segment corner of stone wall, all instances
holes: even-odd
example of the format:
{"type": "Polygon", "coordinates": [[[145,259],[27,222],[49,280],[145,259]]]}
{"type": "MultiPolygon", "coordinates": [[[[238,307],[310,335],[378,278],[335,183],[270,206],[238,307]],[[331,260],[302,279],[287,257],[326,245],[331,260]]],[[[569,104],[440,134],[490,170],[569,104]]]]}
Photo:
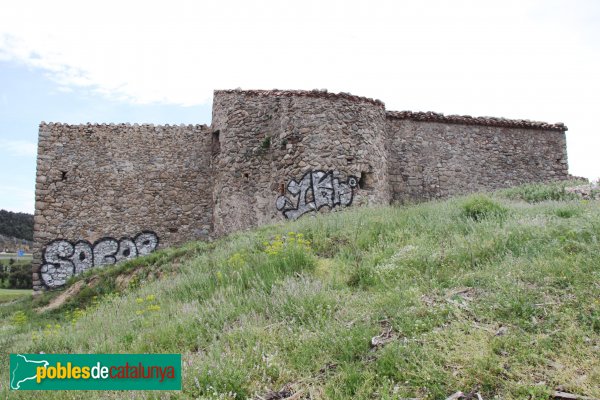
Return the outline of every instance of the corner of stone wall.
{"type": "Polygon", "coordinates": [[[213,128],[220,133],[220,153],[215,160],[216,183],[214,197],[215,234],[219,235],[268,223],[297,218],[304,214],[352,206],[388,204],[390,199],[387,177],[385,142],[385,109],[382,102],[345,94],[334,94],[323,91],[244,91],[215,91],[213,110],[213,128]],[[314,190],[316,179],[321,187],[334,197],[329,201],[319,199],[305,202],[303,195],[314,190]],[[304,194],[294,195],[287,192],[291,188],[301,187],[304,194]]]}
{"type": "Polygon", "coordinates": [[[40,243],[43,238],[43,234],[41,234],[41,222],[43,218],[41,214],[40,205],[43,209],[43,203],[42,199],[44,191],[45,181],[45,172],[48,167],[48,159],[45,153],[46,148],[51,136],[51,126],[43,121],[39,125],[36,170],[35,199],[33,248],[32,273],[32,285],[34,294],[39,294],[43,287],[39,271],[41,264],[41,247],[40,243]]]}
{"type": "Polygon", "coordinates": [[[208,239],[212,229],[212,198],[213,174],[211,162],[211,129],[204,125],[102,124],[67,125],[42,123],[39,130],[34,223],[34,238],[32,272],[34,291],[60,286],[70,275],[151,251],[160,246],[178,245],[191,240],[208,239]],[[48,269],[61,270],[50,283],[47,270],[42,277],[40,269],[45,262],[48,269]],[[51,254],[44,262],[44,254],[51,254]]]}

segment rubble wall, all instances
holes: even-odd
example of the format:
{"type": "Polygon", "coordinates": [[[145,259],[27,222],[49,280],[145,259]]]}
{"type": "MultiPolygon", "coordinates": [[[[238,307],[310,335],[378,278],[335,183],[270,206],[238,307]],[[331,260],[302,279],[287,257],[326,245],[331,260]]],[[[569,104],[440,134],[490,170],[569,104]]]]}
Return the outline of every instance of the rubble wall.
{"type": "Polygon", "coordinates": [[[285,219],[294,219],[306,214],[339,209],[350,205],[389,204],[390,196],[387,176],[385,142],[385,109],[380,101],[349,95],[339,95],[316,91],[215,91],[213,107],[213,133],[218,137],[220,148],[215,160],[214,223],[215,236],[285,219]]]}
{"type": "Polygon", "coordinates": [[[201,125],[167,126],[117,124],[103,125],[70,125],[41,123],[39,134],[36,189],[36,207],[34,219],[34,289],[60,287],[71,275],[150,252],[159,247],[165,247],[208,236],[212,229],[212,196],[213,176],[210,167],[210,128],[201,125]]]}
{"type": "Polygon", "coordinates": [[[342,93],[336,94],[325,91],[245,90],[221,90],[214,93],[212,125],[157,126],[149,124],[41,124],[39,134],[34,225],[34,249],[33,280],[35,290],[60,288],[70,276],[146,254],[156,249],[194,240],[202,240],[274,222],[343,209],[350,206],[385,205],[395,202],[420,201],[532,182],[567,179],[568,168],[564,125],[530,121],[443,115],[436,113],[398,112],[386,111],[382,101],[342,93]]]}
{"type": "Polygon", "coordinates": [[[566,127],[561,124],[551,124],[514,120],[445,116],[433,113],[398,113],[390,112],[387,121],[387,130],[389,137],[389,177],[393,199],[399,202],[427,200],[478,191],[507,187],[526,183],[567,179],[568,173],[565,132],[566,127]]]}

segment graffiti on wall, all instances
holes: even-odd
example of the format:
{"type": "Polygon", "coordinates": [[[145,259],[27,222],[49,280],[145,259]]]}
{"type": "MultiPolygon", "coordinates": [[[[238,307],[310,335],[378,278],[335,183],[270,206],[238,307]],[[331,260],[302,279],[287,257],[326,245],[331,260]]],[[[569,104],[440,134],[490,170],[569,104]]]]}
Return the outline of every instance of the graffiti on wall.
{"type": "Polygon", "coordinates": [[[351,206],[354,194],[354,190],[358,185],[358,179],[353,176],[348,176],[345,182],[339,179],[337,171],[325,171],[317,170],[308,172],[298,181],[292,179],[287,186],[287,191],[291,194],[292,200],[284,195],[277,198],[276,205],[277,209],[282,212],[287,219],[295,219],[309,212],[316,211],[325,206],[327,206],[332,209],[338,206],[351,206]]]}
{"type": "Polygon", "coordinates": [[[113,264],[151,253],[158,245],[158,236],[153,231],[143,231],[133,238],[125,237],[118,240],[111,237],[105,237],[97,240],[93,244],[84,240],[80,240],[74,243],[70,241],[62,239],[55,240],[47,244],[42,253],[42,265],[40,269],[41,278],[45,285],[51,288],[63,286],[70,277],[84,272],[94,267],[99,267],[113,264]]]}

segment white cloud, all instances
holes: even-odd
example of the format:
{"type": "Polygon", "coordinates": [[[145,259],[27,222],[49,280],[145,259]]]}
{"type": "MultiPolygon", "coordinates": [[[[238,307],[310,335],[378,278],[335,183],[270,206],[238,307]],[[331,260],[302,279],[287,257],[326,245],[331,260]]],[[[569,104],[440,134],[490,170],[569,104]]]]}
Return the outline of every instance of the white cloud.
{"type": "Polygon", "coordinates": [[[31,215],[34,211],[35,190],[33,187],[25,189],[24,187],[20,187],[7,185],[0,185],[0,204],[3,204],[0,208],[8,211],[30,213],[31,215]]]}
{"type": "Polygon", "coordinates": [[[31,157],[35,157],[37,152],[37,144],[31,142],[20,140],[10,140],[0,139],[0,150],[4,153],[10,155],[16,156],[31,157]]]}
{"type": "Polygon", "coordinates": [[[600,38],[599,7],[594,1],[538,0],[484,2],[470,0],[444,1],[266,1],[195,1],[191,0],[153,1],[43,1],[21,0],[3,8],[0,18],[0,59],[14,59],[45,70],[64,88],[84,87],[118,100],[141,103],[162,102],[189,105],[209,102],[214,88],[281,88],[302,89],[325,88],[378,98],[386,102],[388,109],[432,110],[447,113],[462,113],[567,122],[570,127],[569,148],[573,173],[586,176],[599,167],[591,150],[597,122],[586,115],[596,115],[600,105],[597,95],[600,91],[600,38]]]}

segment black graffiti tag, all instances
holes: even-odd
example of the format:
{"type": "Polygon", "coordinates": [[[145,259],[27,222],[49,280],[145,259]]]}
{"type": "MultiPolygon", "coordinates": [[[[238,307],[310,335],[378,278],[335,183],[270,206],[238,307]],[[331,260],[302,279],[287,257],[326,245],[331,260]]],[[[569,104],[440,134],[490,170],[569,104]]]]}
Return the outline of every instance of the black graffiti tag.
{"type": "Polygon", "coordinates": [[[158,236],[153,231],[143,231],[133,238],[123,237],[118,240],[111,237],[106,237],[99,239],[92,244],[84,240],[80,240],[74,243],[63,239],[55,240],[47,244],[42,253],[42,265],[40,269],[41,277],[45,285],[51,288],[63,286],[71,276],[80,274],[94,267],[100,267],[117,263],[150,253],[157,248],[159,241],[158,236]]]}
{"type": "Polygon", "coordinates": [[[353,176],[349,176],[345,182],[341,182],[336,171],[324,171],[319,170],[307,172],[299,182],[293,179],[287,184],[287,190],[295,201],[295,205],[293,200],[284,195],[277,198],[276,205],[277,209],[282,212],[285,217],[289,219],[295,219],[309,212],[316,211],[325,206],[327,206],[332,209],[338,206],[350,206],[353,200],[354,190],[358,185],[358,179],[353,176]]]}

